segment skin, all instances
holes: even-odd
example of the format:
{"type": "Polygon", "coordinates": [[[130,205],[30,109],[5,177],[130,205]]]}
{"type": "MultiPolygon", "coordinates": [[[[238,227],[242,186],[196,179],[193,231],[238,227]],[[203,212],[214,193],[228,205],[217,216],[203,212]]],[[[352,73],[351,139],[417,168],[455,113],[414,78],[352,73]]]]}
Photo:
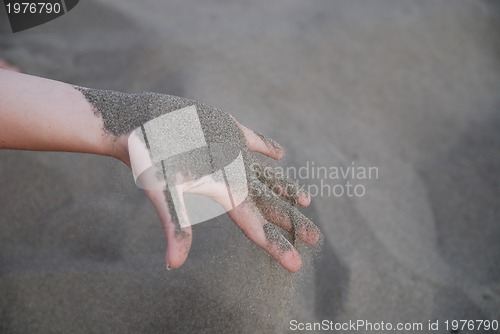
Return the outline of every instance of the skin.
{"type": "Polygon", "coordinates": [[[11,64],[5,60],[1,58],[0,59],[0,69],[11,70],[9,71],[19,72],[19,68],[16,66],[11,64]]]}
{"type": "MultiPolygon", "coordinates": [[[[44,151],[58,151],[88,153],[108,156],[118,159],[130,167],[130,159],[128,153],[128,133],[113,133],[106,131],[103,121],[92,104],[84,96],[81,91],[68,84],[43,78],[16,73],[0,69],[0,149],[10,149],[44,151]]],[[[235,142],[240,143],[247,167],[250,196],[240,205],[228,212],[229,216],[248,238],[263,248],[285,268],[293,273],[301,268],[301,258],[294,246],[279,232],[278,226],[294,234],[294,236],[309,244],[315,244],[322,238],[318,228],[297,210],[296,205],[306,207],[311,203],[308,195],[300,191],[292,193],[283,190],[294,183],[288,180],[261,174],[257,172],[264,167],[250,152],[260,153],[276,160],[283,159],[284,150],[275,142],[245,127],[229,115],[209,106],[199,104],[198,108],[210,117],[226,117],[229,121],[222,124],[234,125],[239,130],[235,142]]],[[[181,229],[170,214],[168,198],[162,190],[145,190],[146,195],[155,207],[163,227],[167,244],[166,257],[167,269],[178,268],[184,263],[188,255],[192,239],[192,231],[191,227],[181,229]]],[[[187,183],[181,191],[194,191],[217,200],[217,191],[211,182],[202,182],[195,185],[187,183]]]]}

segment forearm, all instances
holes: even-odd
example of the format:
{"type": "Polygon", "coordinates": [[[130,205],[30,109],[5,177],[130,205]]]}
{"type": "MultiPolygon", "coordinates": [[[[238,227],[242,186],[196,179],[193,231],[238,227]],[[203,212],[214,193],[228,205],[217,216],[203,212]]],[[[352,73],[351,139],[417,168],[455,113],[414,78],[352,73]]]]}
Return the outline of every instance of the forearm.
{"type": "Polygon", "coordinates": [[[0,149],[10,149],[48,151],[60,151],[89,153],[112,156],[122,158],[121,146],[116,144],[116,137],[104,131],[102,118],[93,112],[92,107],[81,93],[68,84],[52,80],[0,70],[0,149]]]}

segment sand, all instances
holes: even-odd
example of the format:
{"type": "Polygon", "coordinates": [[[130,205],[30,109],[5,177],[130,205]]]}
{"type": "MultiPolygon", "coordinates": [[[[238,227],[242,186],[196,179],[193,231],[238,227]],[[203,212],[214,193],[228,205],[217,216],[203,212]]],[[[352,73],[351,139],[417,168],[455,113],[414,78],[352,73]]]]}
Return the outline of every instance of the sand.
{"type": "Polygon", "coordinates": [[[163,264],[164,239],[153,208],[134,184],[128,169],[107,158],[64,154],[0,151],[1,188],[0,193],[0,333],[106,332],[284,332],[290,319],[305,321],[331,320],[412,321],[500,318],[500,224],[498,173],[500,162],[499,112],[500,70],[498,56],[499,8],[495,1],[333,1],[270,3],[264,0],[244,4],[209,1],[173,2],[166,11],[164,1],[110,1],[108,5],[88,0],[59,19],[28,32],[0,36],[0,55],[29,73],[66,81],[80,86],[138,93],[148,91],[195,98],[226,110],[245,125],[275,139],[287,149],[286,165],[300,167],[310,160],[321,166],[377,165],[380,178],[364,181],[368,193],[362,198],[316,197],[305,214],[324,230],[324,245],[315,268],[301,272],[302,285],[291,284],[294,278],[248,240],[226,217],[194,226],[193,248],[185,268],[167,273],[163,264]]]}

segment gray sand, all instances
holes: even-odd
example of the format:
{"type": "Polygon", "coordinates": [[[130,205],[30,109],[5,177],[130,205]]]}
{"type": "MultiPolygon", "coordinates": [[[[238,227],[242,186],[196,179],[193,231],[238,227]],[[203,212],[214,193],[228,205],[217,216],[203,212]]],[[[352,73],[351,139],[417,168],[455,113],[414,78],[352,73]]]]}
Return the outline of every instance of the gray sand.
{"type": "Polygon", "coordinates": [[[500,124],[499,7],[496,1],[431,1],[353,0],[232,3],[209,1],[178,1],[168,4],[155,0],[136,1],[112,0],[108,6],[89,0],[59,19],[38,28],[14,35],[1,33],[0,54],[28,72],[85,86],[131,92],[151,91],[193,97],[228,111],[244,124],[274,138],[287,149],[289,165],[302,166],[309,160],[325,166],[367,165],[380,167],[380,179],[366,181],[367,194],[362,198],[316,197],[306,215],[324,231],[324,246],[314,269],[303,271],[303,284],[296,286],[291,283],[294,278],[248,240],[226,217],[194,226],[193,249],[184,268],[169,272],[164,269],[164,239],[154,210],[134,184],[127,168],[107,158],[58,153],[0,152],[1,185],[0,194],[0,333],[99,333],[218,332],[225,333],[282,332],[286,321],[350,320],[426,322],[435,319],[500,319],[500,222],[498,175],[500,168],[500,124]]]}

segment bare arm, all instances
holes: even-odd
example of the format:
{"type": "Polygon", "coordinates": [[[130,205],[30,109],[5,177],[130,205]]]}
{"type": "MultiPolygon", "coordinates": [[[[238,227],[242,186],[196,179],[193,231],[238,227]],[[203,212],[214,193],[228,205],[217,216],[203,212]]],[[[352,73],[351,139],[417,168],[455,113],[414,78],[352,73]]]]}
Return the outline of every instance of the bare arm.
{"type": "Polygon", "coordinates": [[[127,153],[123,145],[117,145],[117,138],[103,130],[103,123],[101,118],[95,115],[90,105],[81,93],[68,84],[48,79],[13,72],[0,69],[0,149],[36,150],[41,151],[60,151],[90,153],[115,157],[125,161],[127,153]]]}

